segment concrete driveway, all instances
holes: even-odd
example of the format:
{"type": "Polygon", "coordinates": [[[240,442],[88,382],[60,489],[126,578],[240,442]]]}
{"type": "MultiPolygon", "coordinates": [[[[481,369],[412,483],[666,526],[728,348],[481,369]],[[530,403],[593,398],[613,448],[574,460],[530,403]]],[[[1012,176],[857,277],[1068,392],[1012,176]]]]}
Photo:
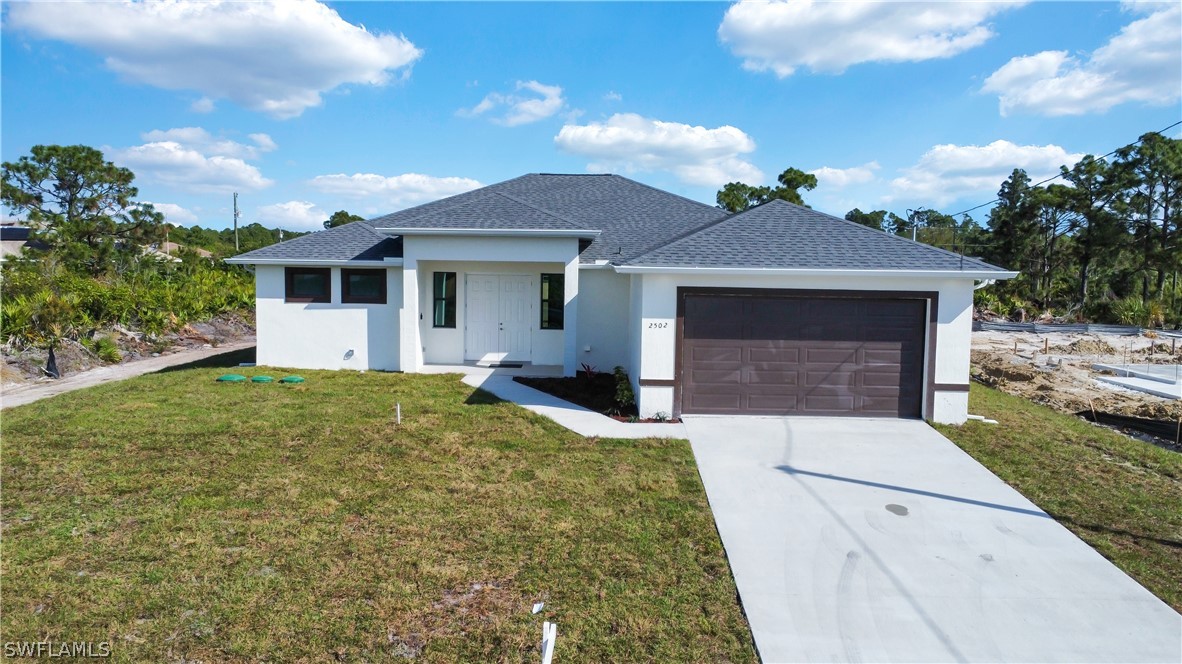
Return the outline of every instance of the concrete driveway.
{"type": "Polygon", "coordinates": [[[925,423],[919,421],[816,418],[685,417],[686,427],[759,653],[765,662],[1182,662],[1182,617],[925,423]]]}

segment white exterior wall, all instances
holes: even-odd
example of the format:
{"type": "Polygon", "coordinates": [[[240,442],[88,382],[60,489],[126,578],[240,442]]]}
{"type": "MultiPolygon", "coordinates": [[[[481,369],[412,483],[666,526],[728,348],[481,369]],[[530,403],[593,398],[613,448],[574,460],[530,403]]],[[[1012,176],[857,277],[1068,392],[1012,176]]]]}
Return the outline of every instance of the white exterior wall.
{"type": "MultiPolygon", "coordinates": [[[[629,350],[629,358],[628,371],[639,410],[642,392],[639,384],[642,368],[641,320],[643,316],[643,277],[636,275],[629,275],[629,330],[628,334],[629,350]]],[[[659,410],[654,407],[649,413],[653,413],[659,410]]],[[[670,404],[672,398],[670,394],[670,404]]]]}
{"type": "MultiPolygon", "coordinates": [[[[935,384],[967,385],[969,381],[969,354],[971,339],[972,293],[974,282],[970,279],[931,279],[908,277],[814,277],[662,274],[633,274],[632,306],[639,309],[639,315],[632,315],[632,334],[641,341],[633,351],[632,376],[641,417],[650,417],[659,412],[673,413],[674,387],[639,386],[641,380],[675,380],[677,288],[682,287],[859,290],[870,291],[935,291],[939,293],[935,363],[935,384]]],[[[926,381],[925,377],[924,417],[938,422],[959,424],[965,421],[967,413],[967,393],[936,391],[933,412],[926,412],[926,381]]]]}
{"type": "Polygon", "coordinates": [[[628,275],[617,274],[612,269],[584,268],[579,270],[579,322],[577,330],[577,348],[578,362],[592,365],[600,371],[610,371],[617,366],[623,366],[628,371],[631,366],[629,337],[630,333],[630,279],[628,275]]]}
{"type": "MultiPolygon", "coordinates": [[[[562,364],[566,375],[573,375],[577,367],[576,338],[579,290],[578,243],[577,238],[526,237],[447,236],[408,235],[403,238],[403,306],[399,314],[402,343],[401,365],[404,371],[417,372],[425,362],[455,364],[462,363],[464,355],[465,274],[526,274],[537,278],[542,273],[565,273],[564,331],[538,330],[539,319],[534,321],[530,361],[534,364],[562,364]],[[457,272],[457,325],[455,329],[434,328],[430,317],[431,303],[432,273],[438,271],[457,272]]],[[[540,304],[540,291],[533,305],[535,315],[540,304]]]]}
{"type": "Polygon", "coordinates": [[[387,304],[345,304],[341,302],[341,268],[332,268],[331,303],[285,303],[285,270],[283,266],[259,265],[255,267],[256,283],[257,365],[303,369],[399,370],[399,341],[398,312],[401,306],[402,276],[400,269],[387,269],[387,304]]]}
{"type": "Polygon", "coordinates": [[[423,361],[429,364],[459,364],[464,361],[465,347],[465,331],[464,324],[467,291],[466,274],[525,275],[531,277],[533,286],[531,342],[531,364],[562,365],[564,357],[564,330],[539,330],[540,320],[540,273],[562,273],[565,265],[558,263],[534,263],[419,261],[419,307],[422,317],[420,327],[423,361]],[[432,319],[433,293],[433,276],[434,272],[453,272],[457,273],[456,314],[456,328],[434,328],[432,319]]]}

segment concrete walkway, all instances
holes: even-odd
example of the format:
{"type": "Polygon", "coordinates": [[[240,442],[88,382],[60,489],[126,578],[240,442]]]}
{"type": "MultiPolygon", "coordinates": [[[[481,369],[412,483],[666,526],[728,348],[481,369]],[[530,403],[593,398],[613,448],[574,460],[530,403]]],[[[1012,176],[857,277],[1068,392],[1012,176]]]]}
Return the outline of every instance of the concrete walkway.
{"type": "Polygon", "coordinates": [[[920,421],[820,418],[686,417],[686,427],[716,521],[760,655],[767,662],[1182,662],[1182,617],[929,426],[920,421]]]}
{"type": "Polygon", "coordinates": [[[549,418],[566,428],[586,437],[619,438],[627,439],[656,437],[663,438],[687,438],[684,425],[677,423],[631,423],[621,422],[601,414],[534,389],[515,381],[512,377],[491,375],[466,375],[462,380],[467,385],[483,389],[506,401],[510,401],[531,411],[549,418]]]}
{"type": "Polygon", "coordinates": [[[1093,370],[1111,372],[1116,376],[1100,375],[1095,378],[1099,381],[1175,400],[1182,400],[1182,365],[1173,364],[1148,365],[1144,364],[1093,364],[1093,370]]]}
{"type": "Polygon", "coordinates": [[[143,359],[127,363],[100,367],[55,380],[49,379],[12,387],[5,386],[0,397],[0,408],[15,407],[60,394],[109,382],[123,380],[159,370],[253,347],[257,342],[253,339],[209,348],[188,349],[172,354],[143,359]]]}

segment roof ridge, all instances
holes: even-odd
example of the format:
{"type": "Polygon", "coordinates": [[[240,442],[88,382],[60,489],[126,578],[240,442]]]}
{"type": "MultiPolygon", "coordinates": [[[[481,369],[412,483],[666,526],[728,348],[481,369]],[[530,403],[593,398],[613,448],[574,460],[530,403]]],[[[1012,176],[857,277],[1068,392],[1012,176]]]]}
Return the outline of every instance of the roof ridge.
{"type": "Polygon", "coordinates": [[[736,218],[739,214],[730,213],[720,209],[724,216],[684,231],[676,235],[668,240],[657,245],[646,249],[641,252],[626,259],[629,262],[637,260],[643,257],[696,234],[705,231],[726,221],[736,218]]]}
{"type": "Polygon", "coordinates": [[[939,252],[949,256],[991,267],[997,267],[983,261],[941,248],[887,232],[881,229],[875,229],[825,212],[819,211],[807,206],[800,205],[781,199],[774,199],[765,203],[755,206],[736,215],[739,216],[747,212],[772,203],[781,203],[813,212],[830,218],[836,221],[873,232],[881,233],[887,237],[929,250],[939,252]]]}
{"type": "MultiPolygon", "coordinates": [[[[465,197],[482,192],[487,193],[498,193],[493,188],[528,177],[533,174],[523,174],[501,182],[490,184],[442,198],[424,202],[410,207],[388,213],[365,221],[372,223],[396,215],[410,212],[456,198],[465,197]]],[[[469,201],[466,200],[441,209],[452,209],[469,201]]],[[[429,212],[419,212],[408,219],[415,219],[429,212]]]]}
{"type": "Polygon", "coordinates": [[[595,230],[582,227],[572,220],[563,216],[535,205],[511,195],[498,191],[492,191],[493,195],[498,195],[509,200],[559,220],[577,230],[595,230]]]}
{"type": "Polygon", "coordinates": [[[665,195],[675,197],[701,207],[720,210],[728,215],[731,214],[724,209],[694,200],[682,195],[660,189],[654,186],[614,173],[602,174],[618,178],[625,181],[657,192],[665,195]]]}
{"type": "MultiPolygon", "coordinates": [[[[430,214],[435,214],[444,213],[448,211],[474,203],[481,198],[477,196],[473,196],[465,199],[454,204],[423,212],[405,219],[404,222],[410,222],[430,214]]],[[[495,195],[500,193],[495,191],[483,191],[490,187],[485,187],[468,192],[448,198],[453,198],[461,196],[465,194],[475,194],[479,193],[483,196],[495,195]]],[[[435,204],[449,199],[446,198],[435,201],[435,204]]],[[[397,228],[397,226],[383,227],[386,228],[397,228]]],[[[429,204],[415,207],[423,207],[429,204]]]]}
{"type": "MultiPolygon", "coordinates": [[[[358,220],[360,221],[350,222],[349,224],[345,224],[342,226],[346,226],[354,224],[361,224],[370,231],[376,236],[384,239],[390,237],[390,236],[381,233],[367,220],[358,220]]],[[[331,229],[324,229],[327,230],[333,230],[331,229]]]]}

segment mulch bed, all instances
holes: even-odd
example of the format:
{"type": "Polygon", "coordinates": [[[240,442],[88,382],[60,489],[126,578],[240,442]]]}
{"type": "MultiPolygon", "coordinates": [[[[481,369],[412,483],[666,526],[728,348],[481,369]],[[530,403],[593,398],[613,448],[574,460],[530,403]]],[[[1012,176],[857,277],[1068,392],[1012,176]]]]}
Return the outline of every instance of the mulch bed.
{"type": "MultiPolygon", "coordinates": [[[[574,377],[541,378],[537,377],[515,377],[514,380],[527,386],[594,411],[607,415],[619,421],[630,422],[656,422],[657,420],[637,418],[637,410],[635,406],[619,407],[615,401],[616,389],[616,380],[614,375],[606,372],[590,375],[581,371],[574,377]]],[[[663,420],[667,422],[677,422],[680,420],[663,420]]]]}

